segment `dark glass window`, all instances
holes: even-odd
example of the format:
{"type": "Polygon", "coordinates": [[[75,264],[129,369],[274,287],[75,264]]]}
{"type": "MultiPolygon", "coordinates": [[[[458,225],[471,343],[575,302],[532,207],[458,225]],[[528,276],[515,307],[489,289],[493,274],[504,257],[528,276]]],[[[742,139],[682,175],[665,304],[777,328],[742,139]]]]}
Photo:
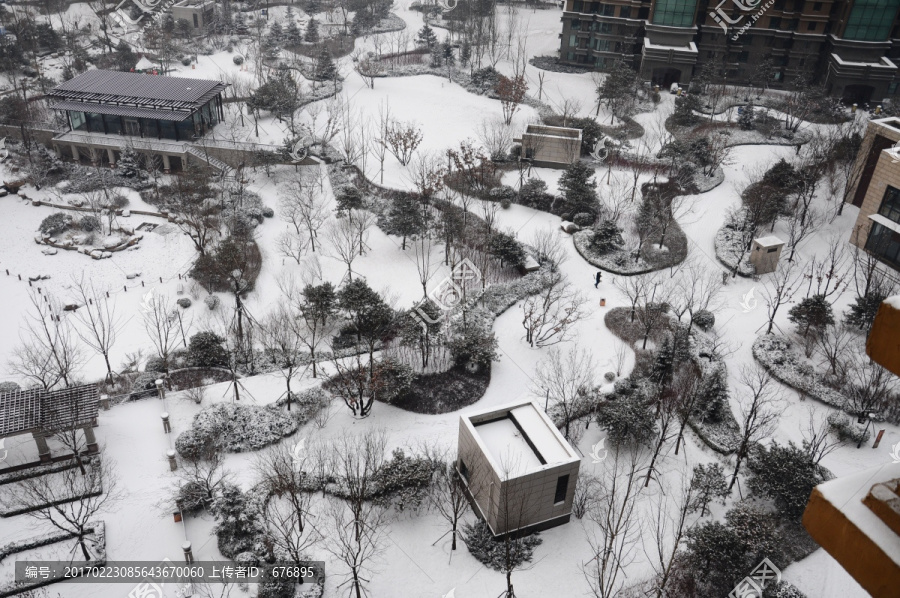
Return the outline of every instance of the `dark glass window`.
{"type": "Polygon", "coordinates": [[[584,8],[584,2],[579,0],[578,0],[574,2],[573,6],[573,10],[577,12],[582,12],[584,8]]]}
{"type": "Polygon", "coordinates": [[[555,492],[554,500],[554,504],[565,502],[567,494],[569,482],[569,475],[565,475],[558,478],[556,487],[555,492]]]}
{"type": "Polygon", "coordinates": [[[613,24],[604,22],[602,23],[598,23],[598,29],[599,33],[608,34],[612,33],[612,25],[613,24]]]}
{"type": "Polygon", "coordinates": [[[103,122],[100,114],[92,113],[86,113],[87,118],[88,130],[95,133],[101,133],[105,132],[103,122]]]}
{"type": "Polygon", "coordinates": [[[168,139],[176,139],[175,127],[173,121],[168,121],[160,120],[160,137],[168,139]]]}
{"type": "Polygon", "coordinates": [[[814,22],[809,22],[807,25],[807,29],[808,31],[812,31],[816,29],[816,23],[814,22]]]}
{"type": "Polygon", "coordinates": [[[885,262],[896,268],[900,269],[900,234],[897,233],[878,223],[873,223],[871,230],[866,243],[865,249],[878,257],[885,262]]]}
{"type": "Polygon", "coordinates": [[[694,25],[694,16],[696,5],[695,0],[657,0],[654,11],[652,23],[659,25],[688,27],[694,25]]]}
{"type": "Polygon", "coordinates": [[[620,8],[620,17],[623,18],[630,18],[631,16],[631,7],[629,6],[624,6],[620,8]]]}
{"type": "Polygon", "coordinates": [[[74,112],[69,112],[71,125],[73,130],[86,130],[86,120],[84,112],[76,111],[72,111],[74,112]]]}
{"type": "Polygon", "coordinates": [[[466,465],[462,459],[460,459],[459,466],[459,471],[461,476],[468,482],[469,480],[469,473],[468,469],[466,465]]]}
{"type": "Polygon", "coordinates": [[[607,4],[602,4],[602,16],[614,16],[615,10],[615,5],[607,4]]]}
{"type": "Polygon", "coordinates": [[[887,190],[878,213],[881,215],[886,217],[895,222],[900,223],[900,190],[889,186],[887,190]]]}
{"type": "Polygon", "coordinates": [[[813,11],[817,12],[822,10],[822,3],[820,2],[815,2],[813,5],[813,11]]]}
{"type": "Polygon", "coordinates": [[[791,31],[795,31],[798,27],[799,21],[798,19],[790,19],[792,20],[788,21],[787,29],[791,31]]]}
{"type": "Polygon", "coordinates": [[[581,26],[581,20],[577,19],[573,19],[571,23],[571,29],[574,30],[580,30],[581,26]]]}
{"type": "Polygon", "coordinates": [[[784,10],[785,6],[785,0],[776,0],[776,1],[773,6],[773,9],[776,10],[780,11],[784,10]]]}
{"type": "Polygon", "coordinates": [[[739,54],[738,61],[744,63],[748,62],[749,58],[749,51],[743,51],[739,54]]]}
{"type": "Polygon", "coordinates": [[[111,134],[122,134],[121,126],[121,122],[120,117],[112,115],[104,115],[104,119],[106,122],[107,132],[111,134]]]}
{"type": "Polygon", "coordinates": [[[894,21],[900,8],[900,0],[856,0],[851,9],[843,37],[847,39],[866,41],[882,41],[887,39],[894,21]]]}
{"type": "Polygon", "coordinates": [[[774,29],[779,29],[781,26],[781,18],[779,17],[771,17],[769,23],[769,28],[774,29]]]}

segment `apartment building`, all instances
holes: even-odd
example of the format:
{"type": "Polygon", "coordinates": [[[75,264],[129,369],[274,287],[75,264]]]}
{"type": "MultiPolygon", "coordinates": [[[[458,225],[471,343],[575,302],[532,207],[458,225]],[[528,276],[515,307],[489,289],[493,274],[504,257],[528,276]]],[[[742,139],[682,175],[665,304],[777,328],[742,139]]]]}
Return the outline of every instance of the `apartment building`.
{"type": "Polygon", "coordinates": [[[715,64],[717,73],[729,83],[780,88],[804,75],[824,84],[832,94],[857,103],[879,101],[896,93],[900,77],[897,66],[900,55],[899,0],[620,0],[604,1],[566,0],[562,20],[560,59],[562,63],[604,70],[620,58],[640,72],[644,79],[663,86],[688,84],[706,64],[715,64]]]}

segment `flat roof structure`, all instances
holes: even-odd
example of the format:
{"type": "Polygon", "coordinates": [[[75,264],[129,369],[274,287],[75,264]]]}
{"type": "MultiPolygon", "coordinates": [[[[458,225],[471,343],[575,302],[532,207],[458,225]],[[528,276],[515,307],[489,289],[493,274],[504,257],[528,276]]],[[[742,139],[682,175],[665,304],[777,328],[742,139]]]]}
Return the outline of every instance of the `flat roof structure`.
{"type": "Polygon", "coordinates": [[[88,112],[93,113],[156,119],[179,122],[185,120],[205,104],[220,95],[226,88],[225,83],[219,81],[101,70],[90,70],[57,86],[46,95],[59,103],[50,106],[56,110],[88,112]]]}
{"type": "Polygon", "coordinates": [[[0,394],[0,438],[21,434],[44,431],[57,431],[89,424],[98,418],[99,390],[96,384],[87,385],[51,391],[36,389],[0,394]]]}

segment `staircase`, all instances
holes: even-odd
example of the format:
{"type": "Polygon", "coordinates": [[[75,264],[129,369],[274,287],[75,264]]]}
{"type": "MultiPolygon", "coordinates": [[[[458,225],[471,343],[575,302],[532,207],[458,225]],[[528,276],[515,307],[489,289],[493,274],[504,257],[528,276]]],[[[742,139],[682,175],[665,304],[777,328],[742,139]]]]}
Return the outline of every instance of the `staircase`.
{"type": "Polygon", "coordinates": [[[196,159],[199,163],[204,164],[218,171],[223,178],[231,176],[232,168],[223,161],[208,155],[204,150],[192,145],[186,145],[186,153],[196,159]]]}

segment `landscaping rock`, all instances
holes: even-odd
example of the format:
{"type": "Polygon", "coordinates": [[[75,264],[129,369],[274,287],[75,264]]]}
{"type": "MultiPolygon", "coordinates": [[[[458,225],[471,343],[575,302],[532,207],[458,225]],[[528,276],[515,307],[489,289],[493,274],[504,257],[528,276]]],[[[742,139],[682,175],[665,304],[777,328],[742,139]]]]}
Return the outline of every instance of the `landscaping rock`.
{"type": "Polygon", "coordinates": [[[572,222],[564,221],[561,224],[561,230],[567,233],[572,234],[581,230],[581,227],[572,222]]]}
{"type": "Polygon", "coordinates": [[[47,248],[42,250],[42,254],[50,256],[51,255],[56,255],[58,252],[58,250],[54,248],[47,248]]]}

